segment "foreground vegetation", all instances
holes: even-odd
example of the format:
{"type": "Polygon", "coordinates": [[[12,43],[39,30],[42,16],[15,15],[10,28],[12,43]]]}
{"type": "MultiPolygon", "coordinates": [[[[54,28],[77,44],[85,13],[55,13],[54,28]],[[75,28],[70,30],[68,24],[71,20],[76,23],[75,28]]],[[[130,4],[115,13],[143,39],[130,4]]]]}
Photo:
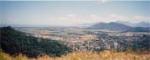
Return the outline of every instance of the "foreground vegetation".
{"type": "Polygon", "coordinates": [[[20,54],[17,56],[13,57],[5,53],[1,52],[0,53],[0,60],[150,60],[150,54],[141,54],[133,53],[129,52],[131,53],[127,52],[119,52],[109,51],[95,52],[91,52],[87,51],[89,52],[81,51],[83,52],[79,51],[81,52],[73,52],[63,56],[59,57],[53,57],[46,55],[40,56],[36,58],[31,58],[27,57],[24,55],[20,54]]]}

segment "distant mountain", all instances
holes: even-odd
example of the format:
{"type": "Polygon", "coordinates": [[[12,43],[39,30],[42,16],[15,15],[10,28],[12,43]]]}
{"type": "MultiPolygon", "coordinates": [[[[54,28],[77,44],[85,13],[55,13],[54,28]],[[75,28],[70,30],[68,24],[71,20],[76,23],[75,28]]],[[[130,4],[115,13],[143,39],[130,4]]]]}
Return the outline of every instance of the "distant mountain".
{"type": "Polygon", "coordinates": [[[140,22],[136,24],[135,23],[135,27],[150,27],[150,22],[140,22]]]}
{"type": "Polygon", "coordinates": [[[125,31],[131,29],[132,27],[119,23],[115,22],[112,22],[108,23],[98,23],[93,25],[87,28],[92,29],[104,29],[108,30],[121,31],[125,31]]]}
{"type": "Polygon", "coordinates": [[[117,21],[122,24],[123,24],[134,27],[150,27],[150,22],[146,22],[144,21],[136,23],[132,22],[127,22],[117,21]]]}
{"type": "Polygon", "coordinates": [[[135,27],[133,28],[126,31],[127,32],[150,32],[150,27],[135,27]]]}

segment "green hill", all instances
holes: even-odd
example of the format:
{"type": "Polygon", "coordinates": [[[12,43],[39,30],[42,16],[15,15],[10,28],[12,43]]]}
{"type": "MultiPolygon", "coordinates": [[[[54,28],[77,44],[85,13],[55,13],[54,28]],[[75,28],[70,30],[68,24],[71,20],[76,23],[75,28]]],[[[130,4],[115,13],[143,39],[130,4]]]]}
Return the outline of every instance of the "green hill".
{"type": "Polygon", "coordinates": [[[37,56],[46,54],[52,56],[61,56],[61,55],[71,51],[71,49],[69,48],[61,42],[59,41],[47,39],[38,38],[31,36],[29,36],[22,32],[16,30],[9,26],[10,27],[1,27],[0,30],[0,49],[3,51],[12,55],[17,55],[21,53],[26,55],[30,57],[35,57],[37,56]]]}

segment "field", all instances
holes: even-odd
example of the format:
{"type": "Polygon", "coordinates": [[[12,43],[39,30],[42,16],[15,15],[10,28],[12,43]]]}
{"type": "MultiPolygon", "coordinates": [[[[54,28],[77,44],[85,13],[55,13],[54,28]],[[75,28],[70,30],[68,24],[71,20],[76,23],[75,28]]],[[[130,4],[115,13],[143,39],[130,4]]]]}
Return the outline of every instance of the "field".
{"type": "Polygon", "coordinates": [[[17,56],[13,57],[5,53],[1,52],[0,53],[0,60],[150,60],[150,54],[143,54],[128,52],[121,52],[109,51],[95,52],[84,51],[81,51],[77,52],[73,52],[66,55],[64,55],[60,57],[51,57],[47,55],[36,57],[38,58],[29,58],[24,55],[21,54],[17,56]]]}

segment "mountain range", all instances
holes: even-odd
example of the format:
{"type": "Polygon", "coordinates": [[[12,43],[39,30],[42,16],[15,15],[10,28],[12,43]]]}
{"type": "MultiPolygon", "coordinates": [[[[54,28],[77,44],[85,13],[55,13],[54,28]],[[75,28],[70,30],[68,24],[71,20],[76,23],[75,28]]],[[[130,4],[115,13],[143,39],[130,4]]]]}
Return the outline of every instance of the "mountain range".
{"type": "Polygon", "coordinates": [[[129,32],[150,32],[150,24],[146,23],[146,25],[144,22],[138,23],[138,24],[134,26],[130,26],[122,23],[115,22],[112,22],[108,23],[97,23],[86,28],[91,29],[100,29],[109,30],[116,31],[129,32]]]}

